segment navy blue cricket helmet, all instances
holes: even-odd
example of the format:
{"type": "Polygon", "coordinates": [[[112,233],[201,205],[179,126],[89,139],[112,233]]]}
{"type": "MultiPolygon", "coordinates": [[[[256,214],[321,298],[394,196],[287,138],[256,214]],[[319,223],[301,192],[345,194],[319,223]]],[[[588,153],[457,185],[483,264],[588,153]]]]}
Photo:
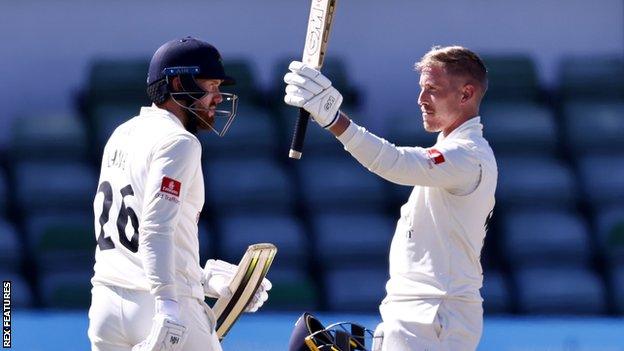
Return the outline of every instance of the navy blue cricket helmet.
{"type": "Polygon", "coordinates": [[[216,116],[220,120],[224,120],[221,127],[212,122],[202,119],[197,112],[204,110],[195,104],[207,93],[199,85],[196,79],[213,79],[222,80],[221,85],[230,85],[235,84],[235,80],[226,74],[220,53],[213,45],[193,37],[187,37],[179,39],[168,41],[157,49],[150,62],[147,80],[147,93],[151,101],[157,104],[161,104],[171,97],[173,101],[197,118],[194,122],[200,121],[221,137],[225,134],[236,115],[238,96],[230,93],[220,93],[225,103],[219,105],[229,105],[229,108],[216,110],[216,116]],[[174,77],[179,77],[181,85],[181,89],[174,90],[172,83],[174,77]]]}
{"type": "MultiPolygon", "coordinates": [[[[148,73],[147,84],[150,85],[165,78],[167,74],[166,69],[171,68],[193,67],[198,69],[194,75],[196,78],[213,79],[218,79],[223,80],[222,85],[230,85],[235,83],[234,79],[226,75],[223,65],[221,56],[217,49],[212,45],[204,41],[191,37],[184,38],[169,41],[164,44],[156,51],[151,60],[148,73]]],[[[194,72],[187,71],[189,74],[194,72]]]]}

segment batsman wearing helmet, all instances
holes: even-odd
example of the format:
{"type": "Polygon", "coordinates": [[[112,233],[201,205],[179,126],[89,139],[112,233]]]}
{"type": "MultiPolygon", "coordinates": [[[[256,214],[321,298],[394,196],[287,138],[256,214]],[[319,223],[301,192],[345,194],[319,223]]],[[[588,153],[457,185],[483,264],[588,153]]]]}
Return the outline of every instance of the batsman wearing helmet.
{"type": "MultiPolygon", "coordinates": [[[[197,222],[204,202],[204,186],[201,165],[201,146],[195,134],[202,130],[211,130],[221,136],[227,131],[236,113],[237,95],[220,93],[219,86],[234,83],[234,79],[226,75],[219,52],[211,45],[195,38],[187,37],[165,43],[153,55],[149,66],[147,92],[153,104],[148,107],[142,107],[139,114],[116,128],[104,148],[98,189],[94,200],[95,230],[97,240],[88,333],[93,350],[110,351],[185,350],[220,351],[221,347],[215,331],[215,316],[204,300],[205,296],[217,297],[232,294],[228,286],[238,267],[222,261],[208,260],[204,267],[200,266],[197,222]]],[[[246,310],[255,312],[267,298],[270,282],[265,280],[246,310]]]]}
{"type": "Polygon", "coordinates": [[[483,135],[479,112],[480,103],[487,89],[487,71],[480,57],[463,46],[433,47],[415,66],[420,75],[420,93],[418,98],[425,130],[438,133],[437,142],[431,147],[398,147],[358,126],[339,110],[343,97],[321,73],[297,61],[291,63],[283,81],[287,82],[285,103],[306,109],[317,123],[335,135],[347,151],[369,170],[394,183],[413,187],[410,197],[402,207],[390,248],[390,278],[386,285],[387,295],[379,306],[383,322],[377,328],[375,342],[381,341],[380,349],[386,351],[423,350],[475,350],[481,337],[483,319],[482,300],[479,291],[482,285],[481,251],[489,220],[494,206],[494,197],[497,180],[497,167],[493,152],[483,135]]]}

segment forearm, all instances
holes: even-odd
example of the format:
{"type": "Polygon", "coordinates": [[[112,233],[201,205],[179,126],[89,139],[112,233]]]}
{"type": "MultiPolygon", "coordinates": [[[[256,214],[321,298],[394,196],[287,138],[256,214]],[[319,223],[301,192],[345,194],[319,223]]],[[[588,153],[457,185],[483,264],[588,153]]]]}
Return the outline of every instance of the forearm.
{"type": "Polygon", "coordinates": [[[142,230],[139,237],[140,242],[139,249],[144,271],[150,285],[150,292],[158,299],[167,299],[177,301],[177,294],[175,286],[175,264],[173,236],[169,233],[161,232],[153,230],[142,230]]]}
{"type": "Polygon", "coordinates": [[[397,147],[384,139],[378,137],[349,120],[343,113],[340,119],[344,118],[347,122],[339,121],[331,131],[344,145],[346,150],[364,166],[372,172],[392,182],[403,185],[423,185],[428,182],[425,167],[427,167],[426,152],[421,148],[410,148],[411,152],[406,152],[406,149],[397,147]]]}

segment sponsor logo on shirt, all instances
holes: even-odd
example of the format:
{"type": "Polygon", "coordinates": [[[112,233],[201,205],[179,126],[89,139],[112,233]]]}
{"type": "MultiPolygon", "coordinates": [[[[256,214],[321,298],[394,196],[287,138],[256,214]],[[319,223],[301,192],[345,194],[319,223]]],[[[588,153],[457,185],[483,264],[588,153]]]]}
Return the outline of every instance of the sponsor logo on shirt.
{"type": "Polygon", "coordinates": [[[427,153],[428,153],[430,159],[435,165],[440,164],[445,162],[445,159],[442,153],[436,149],[432,148],[431,149],[427,149],[427,153]]]}
{"type": "Polygon", "coordinates": [[[162,180],[161,188],[161,192],[163,192],[172,195],[176,197],[179,197],[181,188],[181,182],[180,182],[176,180],[165,176],[162,180]]]}

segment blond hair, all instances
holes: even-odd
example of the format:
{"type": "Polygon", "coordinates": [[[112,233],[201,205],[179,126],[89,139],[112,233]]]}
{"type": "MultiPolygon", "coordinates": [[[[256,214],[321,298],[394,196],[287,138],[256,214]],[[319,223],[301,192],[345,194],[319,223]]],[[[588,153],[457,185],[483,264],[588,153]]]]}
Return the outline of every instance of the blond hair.
{"type": "Polygon", "coordinates": [[[484,94],[488,87],[487,70],[485,65],[481,58],[474,52],[464,47],[458,46],[449,46],[445,47],[439,46],[434,46],[431,50],[424,55],[413,67],[420,73],[426,66],[439,66],[445,69],[449,75],[466,77],[480,85],[484,94]]]}

